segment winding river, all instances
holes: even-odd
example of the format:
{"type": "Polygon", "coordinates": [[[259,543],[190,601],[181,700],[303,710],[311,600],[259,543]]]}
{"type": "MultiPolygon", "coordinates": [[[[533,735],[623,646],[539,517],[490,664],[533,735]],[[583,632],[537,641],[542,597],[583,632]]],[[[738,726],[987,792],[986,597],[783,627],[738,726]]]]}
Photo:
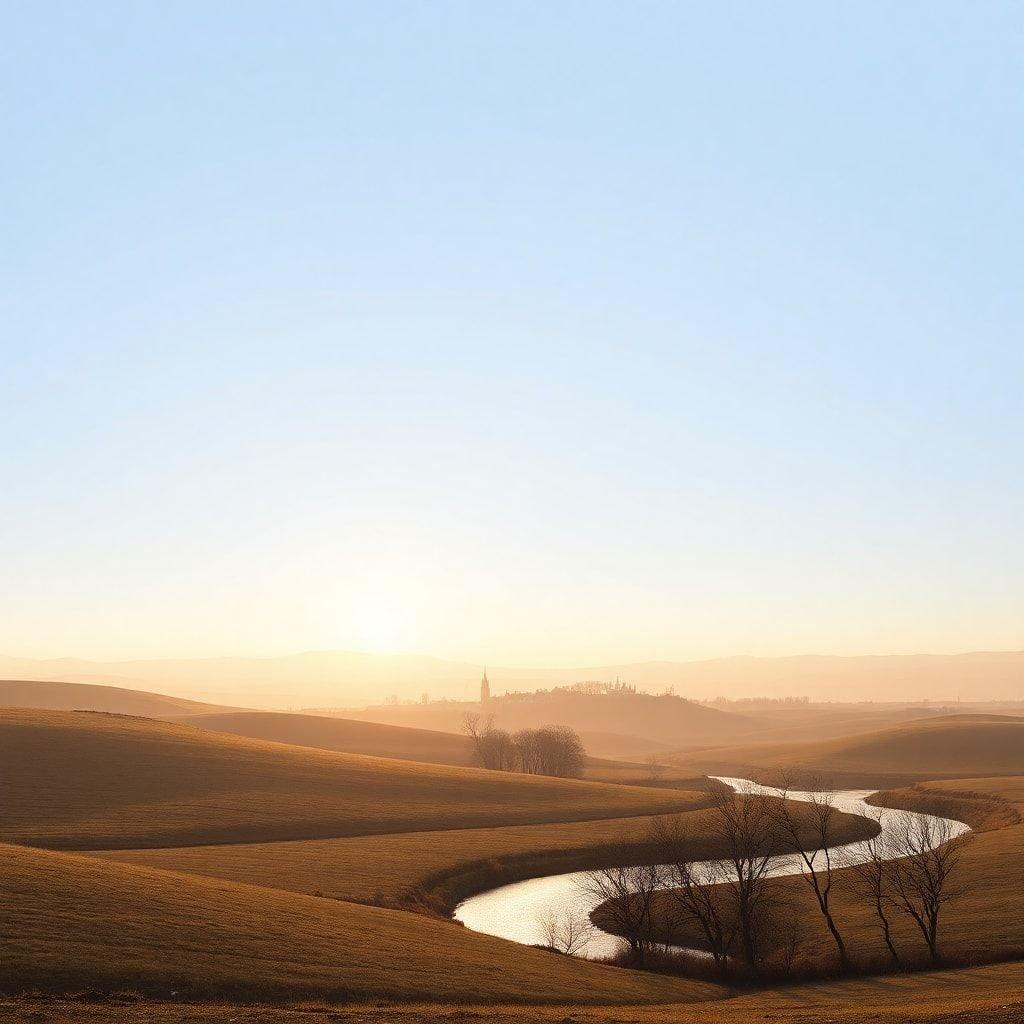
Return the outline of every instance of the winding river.
{"type": "MultiPolygon", "coordinates": [[[[465,900],[455,910],[454,917],[470,929],[527,945],[541,945],[545,942],[543,922],[553,914],[560,918],[569,913],[589,915],[599,902],[581,887],[588,873],[584,871],[537,877],[488,890],[465,900]]],[[[873,818],[879,822],[883,835],[893,829],[895,823],[906,818],[943,820],[929,815],[877,807],[865,801],[875,790],[841,790],[832,793],[835,808],[844,812],[873,818]]],[[[579,955],[593,959],[609,957],[620,951],[622,940],[595,927],[579,955]]],[[[802,873],[803,863],[796,854],[772,856],[769,867],[769,874],[776,877],[802,873]]],[[[839,852],[844,865],[863,863],[867,858],[867,842],[859,841],[832,848],[839,852]]],[[[744,793],[777,795],[778,791],[744,779],[719,777],[718,781],[744,793]]],[[[953,837],[971,831],[966,824],[946,819],[953,837]]],[[[790,799],[808,801],[818,794],[792,791],[787,794],[790,799]]]]}

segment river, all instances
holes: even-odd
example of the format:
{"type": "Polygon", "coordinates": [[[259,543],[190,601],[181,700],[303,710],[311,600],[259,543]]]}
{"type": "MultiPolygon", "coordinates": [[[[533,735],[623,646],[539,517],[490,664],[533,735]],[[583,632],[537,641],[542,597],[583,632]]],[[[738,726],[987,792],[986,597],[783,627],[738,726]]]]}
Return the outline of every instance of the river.
{"type": "MultiPolygon", "coordinates": [[[[569,913],[588,915],[600,902],[581,887],[588,873],[582,871],[536,877],[488,890],[467,899],[458,905],[453,916],[470,929],[528,945],[545,944],[544,921],[552,915],[560,918],[569,913]]],[[[907,817],[926,819],[935,816],[876,807],[865,801],[875,790],[842,790],[831,793],[837,810],[873,818],[878,821],[884,835],[898,821],[907,817]]],[[[595,927],[578,955],[593,959],[603,959],[614,955],[622,948],[622,940],[595,927]]],[[[798,855],[788,854],[771,857],[769,874],[776,877],[802,873],[804,866],[798,855]]],[[[839,852],[844,865],[863,863],[867,858],[867,842],[859,841],[832,848],[839,852]]],[[[778,791],[743,779],[719,777],[718,781],[744,793],[777,795],[778,791]]],[[[947,819],[953,837],[971,831],[966,824],[947,819]]],[[[808,801],[818,794],[792,791],[787,794],[790,799],[808,801]]]]}

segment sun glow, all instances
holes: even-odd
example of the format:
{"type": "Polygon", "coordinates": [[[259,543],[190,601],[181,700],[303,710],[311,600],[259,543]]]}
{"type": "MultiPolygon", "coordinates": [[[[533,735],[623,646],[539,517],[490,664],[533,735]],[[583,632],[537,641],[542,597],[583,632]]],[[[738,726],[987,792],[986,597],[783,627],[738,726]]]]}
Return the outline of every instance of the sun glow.
{"type": "Polygon", "coordinates": [[[375,653],[394,653],[401,649],[406,636],[405,623],[401,614],[395,609],[385,604],[372,602],[364,604],[356,613],[353,622],[353,634],[359,649],[375,653]]]}

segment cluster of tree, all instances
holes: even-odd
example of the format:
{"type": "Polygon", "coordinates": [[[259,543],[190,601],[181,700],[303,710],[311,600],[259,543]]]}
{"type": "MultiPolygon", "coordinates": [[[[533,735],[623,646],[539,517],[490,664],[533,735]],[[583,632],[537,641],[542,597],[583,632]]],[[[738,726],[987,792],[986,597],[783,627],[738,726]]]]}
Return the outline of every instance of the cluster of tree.
{"type": "Polygon", "coordinates": [[[636,686],[632,684],[622,683],[617,680],[615,682],[597,681],[583,681],[556,687],[550,692],[557,693],[565,693],[585,695],[633,694],[637,692],[636,686]]]}
{"type": "Polygon", "coordinates": [[[808,696],[765,697],[730,698],[722,696],[718,696],[704,703],[716,706],[744,706],[787,707],[797,705],[806,705],[810,703],[808,696]]]}
{"type": "Polygon", "coordinates": [[[464,730],[473,742],[477,763],[486,769],[568,778],[580,777],[586,761],[585,750],[578,734],[569,726],[549,726],[533,729],[524,729],[512,733],[494,726],[493,717],[471,713],[464,716],[464,730]]]}
{"type": "Polygon", "coordinates": [[[740,963],[746,974],[756,976],[771,953],[791,963],[807,925],[769,881],[773,854],[784,853],[795,858],[835,947],[840,973],[851,970],[850,956],[834,901],[837,870],[848,866],[854,874],[856,895],[870,906],[894,965],[905,965],[893,939],[893,915],[906,915],[920,931],[933,964],[940,964],[938,934],[941,909],[964,891],[952,882],[965,838],[956,836],[948,820],[895,812],[877,837],[860,846],[861,856],[843,855],[837,809],[829,792],[820,792],[809,800],[810,812],[799,813],[793,801],[757,794],[715,789],[710,819],[703,819],[698,835],[687,816],[657,820],[651,839],[663,853],[666,863],[618,866],[589,872],[585,891],[599,905],[603,923],[628,942],[631,961],[642,966],[654,945],[673,942],[675,936],[697,936],[724,978],[740,963]],[[691,851],[711,838],[721,853],[721,860],[693,862],[691,851]]]}

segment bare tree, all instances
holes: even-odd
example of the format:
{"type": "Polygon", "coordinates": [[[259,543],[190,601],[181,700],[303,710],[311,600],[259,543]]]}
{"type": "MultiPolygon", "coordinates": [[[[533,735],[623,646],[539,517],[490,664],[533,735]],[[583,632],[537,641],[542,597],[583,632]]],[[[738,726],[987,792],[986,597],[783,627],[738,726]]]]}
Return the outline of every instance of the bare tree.
{"type": "Polygon", "coordinates": [[[525,773],[564,777],[577,777],[581,775],[586,761],[586,754],[578,734],[569,726],[547,726],[542,728],[520,730],[512,737],[516,750],[520,770],[525,773]]]}
{"type": "Polygon", "coordinates": [[[724,858],[727,868],[723,884],[734,912],[743,960],[749,969],[756,972],[761,955],[760,936],[768,900],[767,881],[772,852],[776,841],[776,827],[770,798],[751,792],[739,792],[721,787],[711,791],[714,812],[711,816],[707,833],[725,853],[724,858]]]}
{"type": "Polygon", "coordinates": [[[493,716],[471,712],[463,715],[463,730],[472,740],[477,763],[482,767],[493,770],[514,771],[516,764],[516,751],[511,738],[507,732],[494,727],[493,716]]]}
{"type": "Polygon", "coordinates": [[[881,834],[864,843],[866,857],[862,862],[854,863],[852,867],[856,888],[860,896],[872,905],[893,964],[900,966],[902,962],[894,942],[888,911],[891,906],[888,881],[890,853],[888,841],[881,834]]]}
{"type": "Polygon", "coordinates": [[[542,917],[541,926],[545,945],[567,955],[578,956],[585,950],[595,928],[587,915],[576,910],[569,909],[562,912],[550,911],[542,917]]]}
{"type": "Polygon", "coordinates": [[[727,867],[720,861],[694,862],[689,859],[691,850],[698,848],[701,837],[694,834],[691,823],[683,815],[672,818],[659,818],[652,824],[652,839],[658,846],[668,850],[669,863],[665,865],[663,879],[668,888],[664,896],[683,919],[699,930],[719,972],[724,976],[728,973],[729,952],[736,936],[736,916],[723,898],[724,891],[721,887],[729,880],[727,867]]]}
{"type": "Polygon", "coordinates": [[[517,751],[511,735],[505,730],[491,727],[482,738],[481,747],[481,755],[485,766],[494,770],[503,771],[515,771],[517,767],[517,751]]]}
{"type": "Polygon", "coordinates": [[[651,754],[646,760],[648,781],[657,783],[666,770],[666,766],[662,764],[657,754],[651,754]]]}
{"type": "Polygon", "coordinates": [[[821,783],[813,784],[811,798],[798,804],[808,812],[797,813],[797,802],[786,798],[792,790],[792,777],[785,776],[779,791],[781,799],[774,803],[775,819],[779,839],[801,862],[802,876],[813,892],[819,909],[837,949],[840,972],[846,973],[850,966],[847,948],[834,917],[832,899],[835,871],[843,865],[832,848],[837,842],[839,830],[839,812],[834,803],[834,794],[821,783]]]}
{"type": "Polygon", "coordinates": [[[476,712],[467,712],[462,718],[463,732],[472,740],[476,757],[481,766],[485,767],[482,745],[484,738],[493,726],[493,716],[484,716],[476,712]]]}
{"type": "MultiPolygon", "coordinates": [[[[581,891],[597,905],[601,920],[607,923],[607,930],[621,936],[629,945],[631,961],[642,967],[652,944],[652,915],[654,895],[659,887],[660,875],[656,865],[620,865],[587,872],[580,885],[581,891]]],[[[623,847],[616,859],[629,857],[628,849],[623,847]]]]}
{"type": "Polygon", "coordinates": [[[904,813],[897,816],[889,831],[891,838],[891,852],[897,857],[890,862],[889,874],[893,901],[897,908],[915,922],[925,940],[933,963],[937,965],[941,960],[938,944],[938,931],[940,915],[943,906],[963,894],[963,887],[953,887],[950,880],[960,861],[967,837],[955,834],[952,821],[927,815],[912,815],[904,813]]]}

